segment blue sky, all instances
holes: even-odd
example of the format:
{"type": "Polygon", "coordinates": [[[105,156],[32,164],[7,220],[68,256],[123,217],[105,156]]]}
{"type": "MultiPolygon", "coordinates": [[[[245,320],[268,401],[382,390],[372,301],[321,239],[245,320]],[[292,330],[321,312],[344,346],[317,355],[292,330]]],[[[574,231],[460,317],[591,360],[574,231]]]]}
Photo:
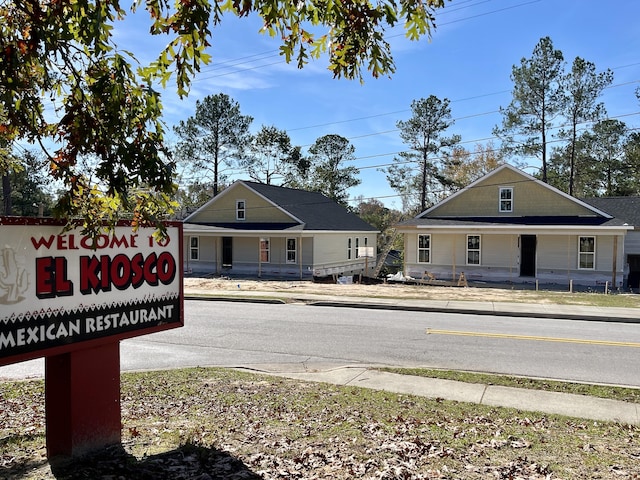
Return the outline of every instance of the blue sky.
{"type": "MultiPolygon", "coordinates": [[[[407,41],[400,26],[387,31],[398,71],[390,78],[365,77],[365,82],[333,79],[325,59],[314,61],[301,71],[278,55],[279,41],[258,32],[261,26],[258,18],[239,19],[229,16],[214,31],[210,51],[213,61],[194,79],[189,97],[180,101],[170,85],[162,94],[166,124],[171,126],[194,114],[196,100],[218,93],[228,94],[240,104],[242,113],[255,117],[251,130],[257,132],[261,125],[273,125],[288,132],[294,145],[308,146],[325,134],[339,134],[349,139],[356,149],[355,166],[360,169],[361,185],[350,190],[350,196],[376,197],[392,208],[401,208],[401,202],[378,169],[393,162],[394,154],[405,149],[397,132],[396,121],[409,119],[411,102],[431,95],[449,99],[455,124],[448,133],[462,135],[462,145],[472,151],[476,143],[485,143],[491,140],[493,127],[501,122],[500,107],[506,107],[511,99],[511,68],[524,57],[529,57],[541,37],[550,36],[556,48],[563,52],[568,68],[576,55],[595,63],[598,70],[613,69],[614,85],[607,89],[602,98],[610,117],[619,118],[632,128],[640,127],[640,103],[633,93],[640,84],[640,0],[606,2],[591,0],[454,0],[436,14],[437,27],[430,41],[426,38],[418,42],[407,41]]],[[[146,27],[128,21],[117,29],[116,41],[120,47],[134,51],[141,61],[149,61],[162,45],[162,40],[152,40],[146,27]]]]}

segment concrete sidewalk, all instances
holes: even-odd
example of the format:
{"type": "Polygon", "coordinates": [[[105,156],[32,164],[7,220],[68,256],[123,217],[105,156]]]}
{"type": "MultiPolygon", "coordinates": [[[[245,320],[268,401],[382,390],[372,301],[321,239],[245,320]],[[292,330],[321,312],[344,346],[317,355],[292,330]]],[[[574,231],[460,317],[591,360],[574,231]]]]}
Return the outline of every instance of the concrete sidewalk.
{"type": "MultiPolygon", "coordinates": [[[[307,381],[354,386],[448,400],[569,416],[598,421],[609,421],[640,425],[640,404],[630,403],[579,395],[479,384],[472,384],[455,381],[388,373],[372,369],[367,366],[317,366],[280,364],[270,365],[247,366],[242,368],[271,375],[307,381]]],[[[629,323],[640,323],[640,310],[635,308],[609,308],[572,305],[511,303],[466,301],[447,301],[353,297],[277,292],[271,294],[264,292],[240,291],[236,292],[226,292],[220,296],[206,297],[185,295],[185,299],[203,299],[223,301],[249,301],[275,303],[303,303],[316,306],[452,313],[522,317],[629,323]]]]}
{"type": "Polygon", "coordinates": [[[493,406],[514,408],[518,410],[556,414],[598,421],[608,421],[640,425],[640,405],[638,404],[579,395],[479,384],[472,384],[456,381],[396,374],[376,370],[366,366],[349,366],[333,368],[278,364],[249,366],[240,369],[276,376],[300,380],[366,388],[406,394],[493,406]]]}
{"type": "Polygon", "coordinates": [[[226,291],[217,295],[205,295],[186,292],[185,299],[191,300],[234,301],[276,303],[302,303],[318,306],[333,306],[355,308],[452,313],[537,318],[546,318],[627,323],[640,323],[640,308],[598,307],[593,306],[495,302],[404,299],[353,297],[331,295],[303,294],[292,292],[261,292],[245,291],[226,291]]]}

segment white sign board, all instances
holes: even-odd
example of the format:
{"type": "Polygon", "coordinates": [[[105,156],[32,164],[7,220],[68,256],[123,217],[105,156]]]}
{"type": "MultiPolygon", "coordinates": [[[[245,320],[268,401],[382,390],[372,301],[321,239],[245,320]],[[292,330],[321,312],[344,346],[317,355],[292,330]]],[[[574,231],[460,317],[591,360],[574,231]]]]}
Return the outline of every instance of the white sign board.
{"type": "Polygon", "coordinates": [[[111,233],[98,236],[95,241],[76,230],[62,233],[62,226],[52,221],[6,217],[0,217],[0,364],[15,362],[48,354],[48,349],[71,350],[80,342],[94,341],[114,336],[116,340],[183,325],[182,268],[182,224],[167,224],[168,238],[159,242],[153,236],[154,228],[140,228],[134,233],[130,226],[119,226],[111,233]]]}
{"type": "Polygon", "coordinates": [[[374,251],[374,247],[359,247],[358,252],[358,257],[361,258],[374,258],[375,255],[374,251]]]}

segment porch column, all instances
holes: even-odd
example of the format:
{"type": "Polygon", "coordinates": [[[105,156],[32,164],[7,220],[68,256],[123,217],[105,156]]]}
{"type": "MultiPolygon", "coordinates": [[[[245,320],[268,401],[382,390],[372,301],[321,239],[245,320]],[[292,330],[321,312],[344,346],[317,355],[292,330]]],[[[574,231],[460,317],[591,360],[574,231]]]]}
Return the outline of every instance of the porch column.
{"type": "Polygon", "coordinates": [[[300,234],[298,241],[297,249],[298,251],[298,262],[299,266],[300,280],[304,279],[303,278],[303,248],[302,237],[300,234]]]}
{"type": "Polygon", "coordinates": [[[612,288],[616,288],[617,272],[617,265],[618,243],[618,235],[614,235],[613,240],[613,248],[612,271],[612,288]]]}
{"type": "Polygon", "coordinates": [[[571,281],[571,246],[572,236],[571,234],[567,234],[567,280],[569,285],[571,281]]]}
{"type": "MultiPolygon", "coordinates": [[[[509,241],[510,248],[509,263],[509,281],[512,285],[513,283],[513,263],[514,265],[513,246],[514,246],[513,237],[509,241]]],[[[515,236],[518,241],[519,237],[519,236],[515,235],[512,235],[512,237],[515,236]]]]}
{"type": "Polygon", "coordinates": [[[262,263],[261,258],[261,250],[262,238],[260,237],[258,237],[258,278],[261,278],[261,267],[262,263]]]}
{"type": "Polygon", "coordinates": [[[454,281],[455,283],[456,277],[456,244],[457,236],[454,232],[453,236],[452,247],[452,281],[454,281]]]}
{"type": "Polygon", "coordinates": [[[186,261],[184,262],[186,267],[183,269],[187,272],[189,272],[190,265],[191,249],[191,236],[188,236],[187,239],[186,245],[183,252],[183,257],[186,261]]]}
{"type": "Polygon", "coordinates": [[[221,244],[222,240],[222,237],[215,237],[214,240],[214,254],[216,269],[216,273],[219,274],[221,273],[222,255],[222,248],[221,244]]]}

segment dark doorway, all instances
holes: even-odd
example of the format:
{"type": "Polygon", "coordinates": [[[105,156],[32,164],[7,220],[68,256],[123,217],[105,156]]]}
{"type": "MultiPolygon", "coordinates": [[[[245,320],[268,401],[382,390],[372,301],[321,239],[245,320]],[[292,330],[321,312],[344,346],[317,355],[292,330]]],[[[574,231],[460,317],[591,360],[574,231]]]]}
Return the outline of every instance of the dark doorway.
{"type": "Polygon", "coordinates": [[[640,289],[640,255],[628,255],[629,272],[628,281],[628,287],[632,289],[640,289]]]}
{"type": "Polygon", "coordinates": [[[520,251],[521,255],[520,268],[520,276],[525,277],[535,277],[536,271],[536,235],[520,235],[520,251]]]}
{"type": "Polygon", "coordinates": [[[232,247],[233,241],[232,237],[222,237],[222,266],[226,268],[232,267],[233,251],[232,247]]]}

